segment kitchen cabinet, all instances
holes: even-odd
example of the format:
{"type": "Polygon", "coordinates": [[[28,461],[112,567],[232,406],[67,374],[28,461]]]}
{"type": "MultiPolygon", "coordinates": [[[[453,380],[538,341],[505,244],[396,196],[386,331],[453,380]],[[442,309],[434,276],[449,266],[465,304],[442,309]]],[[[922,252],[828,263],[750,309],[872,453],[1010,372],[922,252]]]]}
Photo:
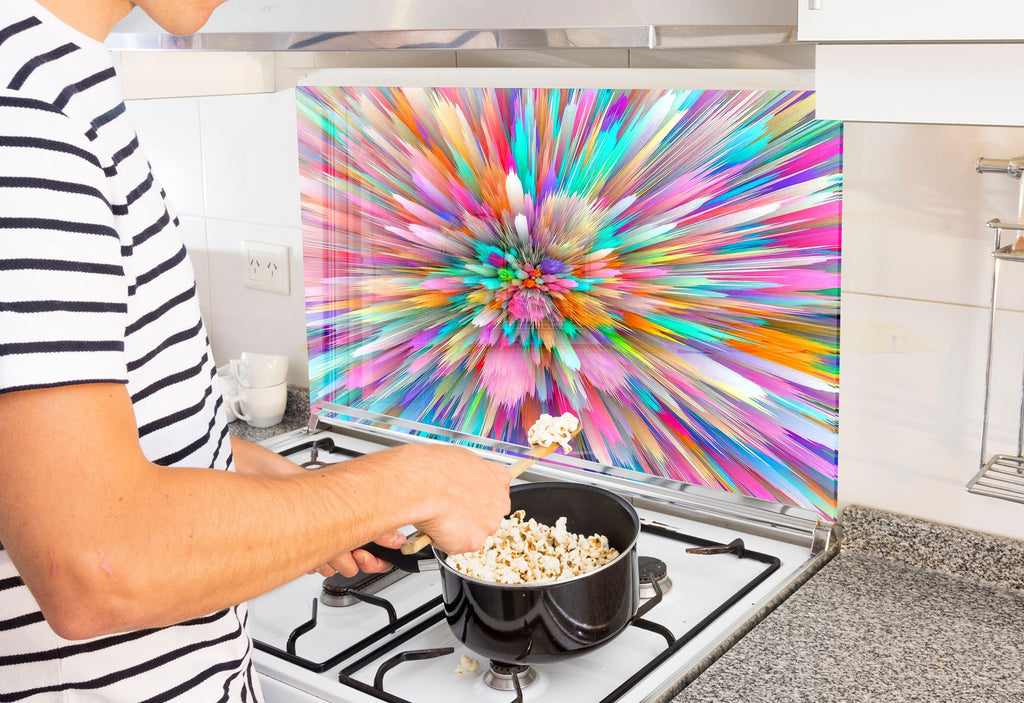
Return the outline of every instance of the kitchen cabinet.
{"type": "Polygon", "coordinates": [[[798,19],[798,40],[803,41],[830,42],[891,42],[1024,41],[1024,4],[1018,0],[988,0],[984,2],[967,4],[959,0],[906,0],[894,3],[889,0],[799,0],[798,19]]]}
{"type": "Polygon", "coordinates": [[[819,44],[816,48],[815,85],[817,93],[817,114],[819,118],[851,121],[981,125],[1024,126],[1024,93],[1016,89],[1020,80],[1020,67],[1024,65],[1024,44],[944,44],[819,44]]]}
{"type": "Polygon", "coordinates": [[[1015,89],[1024,60],[1024,4],[1016,0],[993,0],[968,6],[948,0],[891,3],[880,0],[799,0],[798,41],[816,43],[817,114],[820,118],[853,121],[1024,126],[1024,95],[1015,89]]]}

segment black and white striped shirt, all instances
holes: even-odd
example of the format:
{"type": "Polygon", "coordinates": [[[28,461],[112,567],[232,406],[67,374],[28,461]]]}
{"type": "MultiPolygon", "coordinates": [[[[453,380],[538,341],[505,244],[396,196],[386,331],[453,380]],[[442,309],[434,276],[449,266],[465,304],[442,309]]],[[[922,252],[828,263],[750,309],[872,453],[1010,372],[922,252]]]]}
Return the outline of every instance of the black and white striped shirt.
{"type": "MultiPolygon", "coordinates": [[[[230,469],[231,459],[226,417],[214,382],[216,371],[200,315],[192,268],[177,230],[178,222],[153,176],[127,116],[110,55],[104,46],[67,26],[31,0],[1,0],[0,5],[0,393],[81,383],[124,382],[132,399],[144,455],[159,465],[230,469]]],[[[258,701],[245,608],[240,606],[170,627],[73,642],[61,639],[49,627],[6,552],[0,549],[0,701],[258,701]]]]}

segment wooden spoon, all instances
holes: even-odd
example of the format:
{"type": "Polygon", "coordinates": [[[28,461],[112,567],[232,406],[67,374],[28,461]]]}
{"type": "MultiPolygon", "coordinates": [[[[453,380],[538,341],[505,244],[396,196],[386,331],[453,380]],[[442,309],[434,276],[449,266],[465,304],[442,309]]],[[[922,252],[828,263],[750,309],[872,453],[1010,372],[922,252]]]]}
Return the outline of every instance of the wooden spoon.
{"type": "MultiPolygon", "coordinates": [[[[516,478],[532,465],[536,460],[547,457],[554,452],[561,446],[557,443],[553,443],[549,446],[532,445],[528,456],[513,462],[508,468],[512,478],[516,478]]],[[[400,551],[407,555],[418,552],[432,542],[428,534],[417,531],[407,537],[407,541],[401,546],[400,551]]],[[[573,438],[579,434],[582,428],[581,422],[571,434],[569,439],[573,438]]]]}

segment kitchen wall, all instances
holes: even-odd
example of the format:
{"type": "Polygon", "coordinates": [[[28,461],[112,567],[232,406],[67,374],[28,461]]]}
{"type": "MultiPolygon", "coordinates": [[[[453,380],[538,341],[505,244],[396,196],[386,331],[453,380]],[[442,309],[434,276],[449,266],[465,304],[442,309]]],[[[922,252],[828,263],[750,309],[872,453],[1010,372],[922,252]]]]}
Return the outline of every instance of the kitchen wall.
{"type": "MultiPolygon", "coordinates": [[[[840,504],[861,504],[1024,540],[1024,505],[966,493],[965,485],[979,467],[993,234],[984,224],[990,218],[1016,219],[1018,183],[1006,175],[976,175],[972,165],[979,155],[1004,158],[1024,154],[1024,128],[895,124],[847,123],[845,137],[840,424],[840,504]]],[[[225,55],[216,59],[193,54],[181,61],[198,62],[187,71],[169,71],[132,59],[123,70],[130,112],[156,173],[176,205],[199,284],[215,357],[221,364],[245,350],[288,354],[291,360],[289,382],[306,385],[300,222],[293,95],[287,86],[313,65],[454,65],[672,66],[673,53],[594,52],[582,56],[553,53],[511,57],[496,53],[474,55],[434,52],[417,55],[225,55]],[[292,289],[289,296],[243,287],[241,240],[282,244],[290,248],[292,289]],[[211,80],[233,70],[251,80],[211,80]],[[187,94],[200,97],[140,99],[161,94],[187,94]]],[[[1004,264],[999,290],[989,450],[1016,454],[1016,432],[1024,358],[1024,264],[1004,264]]]]}

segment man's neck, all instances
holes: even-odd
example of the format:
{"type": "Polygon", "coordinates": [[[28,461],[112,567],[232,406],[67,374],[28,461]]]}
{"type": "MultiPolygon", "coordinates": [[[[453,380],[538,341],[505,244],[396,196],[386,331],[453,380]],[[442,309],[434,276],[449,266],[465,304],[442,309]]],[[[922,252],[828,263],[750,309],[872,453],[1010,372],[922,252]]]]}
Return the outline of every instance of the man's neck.
{"type": "Polygon", "coordinates": [[[41,5],[67,24],[97,41],[104,41],[114,25],[132,9],[133,5],[129,0],[35,0],[41,5]]]}

